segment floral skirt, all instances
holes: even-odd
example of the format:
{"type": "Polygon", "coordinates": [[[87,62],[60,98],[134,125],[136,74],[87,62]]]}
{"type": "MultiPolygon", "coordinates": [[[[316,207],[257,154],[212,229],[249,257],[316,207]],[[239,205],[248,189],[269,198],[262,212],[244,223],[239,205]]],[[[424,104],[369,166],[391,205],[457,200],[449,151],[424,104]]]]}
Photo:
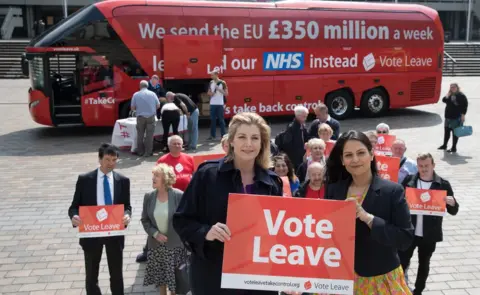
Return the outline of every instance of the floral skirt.
{"type": "Polygon", "coordinates": [[[386,274],[372,277],[362,277],[355,274],[354,294],[359,295],[371,294],[380,295],[411,295],[411,292],[406,281],[403,270],[401,266],[392,271],[386,274]]]}
{"type": "Polygon", "coordinates": [[[144,280],[144,286],[151,285],[162,286],[166,285],[171,292],[175,292],[176,290],[175,269],[184,262],[186,261],[186,251],[183,247],[179,247],[172,249],[167,248],[164,244],[158,247],[148,250],[147,259],[146,272],[144,280]]]}
{"type": "MultiPolygon", "coordinates": [[[[412,295],[410,290],[405,279],[402,267],[400,265],[398,268],[386,274],[372,277],[362,277],[355,274],[354,290],[353,294],[358,295],[412,295]]],[[[317,293],[304,293],[302,294],[325,295],[329,294],[317,293]]]]}

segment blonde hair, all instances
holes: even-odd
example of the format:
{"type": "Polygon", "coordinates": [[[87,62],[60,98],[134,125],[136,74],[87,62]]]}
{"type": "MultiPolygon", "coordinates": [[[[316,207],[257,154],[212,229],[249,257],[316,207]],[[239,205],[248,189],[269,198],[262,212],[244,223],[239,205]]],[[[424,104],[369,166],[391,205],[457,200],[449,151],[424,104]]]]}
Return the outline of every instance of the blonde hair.
{"type": "Polygon", "coordinates": [[[326,144],[325,144],[324,140],[317,138],[312,138],[307,142],[307,146],[310,150],[313,146],[317,146],[317,145],[321,146],[325,149],[326,148],[326,144]]]}
{"type": "Polygon", "coordinates": [[[172,166],[168,165],[164,163],[159,163],[152,169],[152,173],[157,176],[162,176],[164,185],[167,190],[171,188],[174,183],[175,185],[176,179],[176,175],[172,166]]]}
{"type": "MultiPolygon", "coordinates": [[[[228,142],[232,144],[233,138],[234,139],[238,129],[242,125],[257,126],[260,131],[261,146],[260,151],[255,160],[255,163],[264,169],[268,169],[272,166],[270,156],[270,136],[271,132],[270,128],[262,117],[256,113],[248,112],[244,112],[235,115],[231,120],[229,124],[228,135],[228,142]]],[[[234,157],[234,152],[232,147],[230,146],[227,154],[225,162],[233,161],[234,157]]]]}
{"type": "Polygon", "coordinates": [[[226,141],[227,142],[229,137],[228,134],[226,134],[222,137],[221,142],[222,147],[226,141]]]}
{"type": "Polygon", "coordinates": [[[320,125],[318,129],[318,134],[320,137],[320,132],[323,131],[325,131],[329,133],[331,138],[332,134],[333,136],[333,131],[331,127],[329,127],[331,126],[325,123],[323,123],[321,124],[320,125]]]}

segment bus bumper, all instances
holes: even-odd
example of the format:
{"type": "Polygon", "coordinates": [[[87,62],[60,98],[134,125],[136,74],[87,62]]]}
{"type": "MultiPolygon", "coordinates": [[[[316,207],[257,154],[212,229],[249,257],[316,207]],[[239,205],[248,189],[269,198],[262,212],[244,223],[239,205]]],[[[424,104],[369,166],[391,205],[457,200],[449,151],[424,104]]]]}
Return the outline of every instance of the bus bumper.
{"type": "Polygon", "coordinates": [[[29,101],[28,105],[30,114],[32,118],[36,123],[48,126],[53,126],[51,117],[50,106],[50,102],[49,98],[44,95],[42,91],[29,89],[29,101]]]}

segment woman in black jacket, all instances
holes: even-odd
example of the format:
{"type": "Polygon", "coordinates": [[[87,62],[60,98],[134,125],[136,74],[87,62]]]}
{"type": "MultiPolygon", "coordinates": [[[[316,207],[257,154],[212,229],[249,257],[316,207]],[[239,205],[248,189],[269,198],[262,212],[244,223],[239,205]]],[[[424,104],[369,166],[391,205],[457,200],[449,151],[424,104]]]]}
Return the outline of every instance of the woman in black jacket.
{"type": "Polygon", "coordinates": [[[371,142],[365,134],[355,131],[350,131],[341,135],[333,149],[327,161],[327,188],[326,199],[354,201],[357,205],[357,214],[355,244],[355,261],[354,265],[355,275],[354,294],[358,295],[373,294],[377,295],[390,294],[411,294],[404,277],[396,249],[407,250],[413,239],[413,227],[411,221],[409,208],[406,202],[403,187],[396,183],[383,179],[377,175],[376,163],[371,142]]]}
{"type": "Polygon", "coordinates": [[[196,295],[275,295],[279,292],[225,289],[221,289],[221,283],[224,242],[229,240],[230,232],[226,224],[226,219],[229,193],[241,193],[282,196],[283,183],[275,173],[269,170],[270,164],[270,129],[262,117],[255,113],[241,113],[234,116],[230,123],[228,133],[229,150],[225,158],[204,163],[198,168],[184,194],[173,219],[173,225],[176,231],[188,249],[192,252],[190,278],[192,293],[196,295]]]}
{"type": "Polygon", "coordinates": [[[448,142],[450,138],[450,133],[453,133],[453,140],[452,148],[446,151],[454,153],[457,151],[457,143],[459,138],[454,134],[454,129],[462,125],[465,120],[465,116],[467,112],[468,106],[468,101],[465,95],[461,92],[459,87],[457,83],[452,83],[450,86],[450,90],[446,96],[442,100],[446,105],[445,109],[444,140],[443,144],[437,149],[446,150],[448,142]]]}

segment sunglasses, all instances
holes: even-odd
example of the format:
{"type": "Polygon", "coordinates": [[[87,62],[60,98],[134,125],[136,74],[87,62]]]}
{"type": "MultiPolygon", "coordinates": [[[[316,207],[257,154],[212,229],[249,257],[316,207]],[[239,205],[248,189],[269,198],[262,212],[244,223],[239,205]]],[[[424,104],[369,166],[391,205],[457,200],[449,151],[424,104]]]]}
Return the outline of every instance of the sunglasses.
{"type": "Polygon", "coordinates": [[[378,130],[377,133],[382,134],[386,134],[389,132],[385,130],[378,130]]]}

